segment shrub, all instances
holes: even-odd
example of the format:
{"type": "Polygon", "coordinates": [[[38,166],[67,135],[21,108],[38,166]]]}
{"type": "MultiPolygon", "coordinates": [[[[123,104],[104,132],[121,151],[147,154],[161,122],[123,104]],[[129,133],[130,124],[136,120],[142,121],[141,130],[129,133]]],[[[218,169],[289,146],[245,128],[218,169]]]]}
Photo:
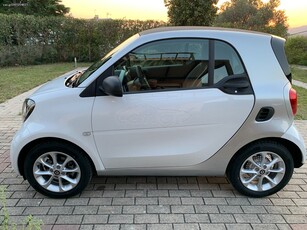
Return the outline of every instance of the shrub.
{"type": "Polygon", "coordinates": [[[0,66],[22,65],[48,63],[72,61],[76,56],[79,61],[90,62],[96,60],[105,54],[112,48],[134,34],[140,31],[156,27],[165,26],[165,23],[156,21],[120,20],[99,20],[93,19],[89,20],[83,19],[77,19],[69,17],[38,17],[26,15],[8,15],[0,14],[0,66]]]}
{"type": "Polygon", "coordinates": [[[289,63],[291,64],[306,65],[307,65],[307,37],[299,36],[295,36],[297,37],[291,37],[287,40],[286,45],[285,47],[289,63]]]}

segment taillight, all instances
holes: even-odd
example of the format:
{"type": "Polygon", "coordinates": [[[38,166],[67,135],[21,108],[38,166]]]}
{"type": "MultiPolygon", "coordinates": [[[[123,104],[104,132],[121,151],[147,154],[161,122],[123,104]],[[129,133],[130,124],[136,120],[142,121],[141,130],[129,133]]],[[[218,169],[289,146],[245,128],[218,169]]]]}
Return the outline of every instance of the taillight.
{"type": "Polygon", "coordinates": [[[293,115],[296,115],[297,111],[297,93],[295,89],[291,88],[289,92],[290,103],[291,105],[293,115]]]}

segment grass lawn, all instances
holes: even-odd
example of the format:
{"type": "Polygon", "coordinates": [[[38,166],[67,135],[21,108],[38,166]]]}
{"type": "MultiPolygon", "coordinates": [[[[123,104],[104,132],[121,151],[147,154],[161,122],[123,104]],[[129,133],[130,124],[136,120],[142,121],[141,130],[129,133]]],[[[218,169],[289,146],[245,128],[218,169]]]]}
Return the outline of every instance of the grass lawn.
{"type": "MultiPolygon", "coordinates": [[[[29,90],[46,82],[50,80],[74,69],[74,63],[60,63],[56,64],[37,65],[29,66],[9,67],[0,69],[0,103],[1,103],[20,94],[29,90]]],[[[79,63],[77,67],[85,67],[90,66],[90,63],[79,63]]]]}
{"type": "Polygon", "coordinates": [[[297,114],[295,118],[295,119],[302,120],[307,120],[307,89],[302,88],[300,87],[294,86],[294,87],[298,94],[298,109],[297,114]]]}
{"type": "Polygon", "coordinates": [[[296,80],[307,83],[307,70],[301,69],[300,69],[297,67],[292,66],[291,68],[293,79],[296,80]]]}

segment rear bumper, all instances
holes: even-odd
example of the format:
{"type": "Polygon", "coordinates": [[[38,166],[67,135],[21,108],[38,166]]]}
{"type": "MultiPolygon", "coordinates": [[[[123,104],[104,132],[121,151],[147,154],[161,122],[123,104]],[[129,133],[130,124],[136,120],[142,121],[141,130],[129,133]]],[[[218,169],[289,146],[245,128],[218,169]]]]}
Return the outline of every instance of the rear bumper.
{"type": "Polygon", "coordinates": [[[304,140],[303,138],[298,131],[294,123],[293,123],[287,131],[282,137],[284,139],[286,139],[290,141],[296,145],[300,150],[302,155],[302,165],[303,165],[307,157],[307,153],[305,143],[304,145],[304,140]]]}

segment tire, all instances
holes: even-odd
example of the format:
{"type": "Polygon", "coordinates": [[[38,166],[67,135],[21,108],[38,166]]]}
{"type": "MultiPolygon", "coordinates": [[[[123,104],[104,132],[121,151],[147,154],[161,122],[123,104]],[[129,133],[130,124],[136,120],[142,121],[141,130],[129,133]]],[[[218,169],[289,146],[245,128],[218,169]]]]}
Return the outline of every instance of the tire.
{"type": "Polygon", "coordinates": [[[47,143],[40,144],[31,149],[26,156],[24,164],[24,175],[32,187],[37,191],[51,198],[67,198],[81,193],[88,184],[92,176],[92,168],[89,160],[80,149],[74,146],[59,142],[45,142],[47,143]]]}
{"type": "Polygon", "coordinates": [[[287,148],[277,142],[271,141],[262,141],[250,145],[238,152],[231,161],[227,169],[227,177],[235,189],[242,194],[245,195],[258,198],[268,196],[273,194],[284,188],[291,178],[294,170],[294,164],[292,156],[287,148]]]}

